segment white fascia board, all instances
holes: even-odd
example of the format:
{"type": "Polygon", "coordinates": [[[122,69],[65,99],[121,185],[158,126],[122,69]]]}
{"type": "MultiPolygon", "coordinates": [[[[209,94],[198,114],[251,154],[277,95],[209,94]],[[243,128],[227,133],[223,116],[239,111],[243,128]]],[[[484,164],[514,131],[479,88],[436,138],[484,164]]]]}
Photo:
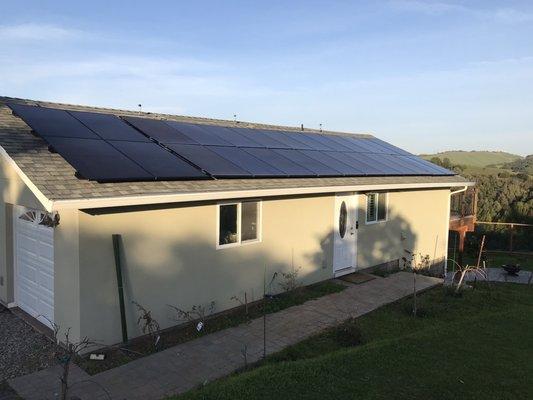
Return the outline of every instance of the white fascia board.
{"type": "Polygon", "coordinates": [[[389,190],[449,188],[460,186],[473,186],[475,182],[448,182],[444,183],[416,183],[394,184],[374,184],[343,186],[315,187],[299,187],[293,188],[263,189],[189,193],[135,196],[65,200],[52,201],[51,210],[58,211],[62,209],[80,209],[117,207],[156,204],[221,200],[251,198],[260,198],[278,196],[283,196],[348,192],[359,192],[389,190]]]}
{"type": "Polygon", "coordinates": [[[16,172],[19,176],[23,182],[31,191],[47,211],[52,211],[52,201],[48,199],[26,175],[15,162],[8,154],[2,146],[0,146],[0,154],[6,161],[16,172]]]}

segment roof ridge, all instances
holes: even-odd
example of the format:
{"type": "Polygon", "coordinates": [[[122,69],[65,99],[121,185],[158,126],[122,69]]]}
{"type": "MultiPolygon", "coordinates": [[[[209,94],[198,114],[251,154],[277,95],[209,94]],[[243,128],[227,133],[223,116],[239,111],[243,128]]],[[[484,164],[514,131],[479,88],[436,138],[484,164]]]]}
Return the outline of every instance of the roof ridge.
{"type": "Polygon", "coordinates": [[[105,107],[88,106],[79,104],[63,103],[12,97],[6,96],[0,96],[0,104],[6,104],[10,102],[31,105],[36,105],[44,107],[69,109],[79,111],[109,113],[127,116],[139,116],[156,119],[163,119],[194,123],[232,127],[236,127],[256,129],[288,130],[298,132],[314,133],[338,135],[350,135],[352,136],[374,138],[374,135],[367,133],[358,133],[323,130],[311,128],[304,128],[291,126],[277,125],[253,122],[245,121],[234,121],[214,118],[190,116],[184,115],[128,110],[105,107]]]}

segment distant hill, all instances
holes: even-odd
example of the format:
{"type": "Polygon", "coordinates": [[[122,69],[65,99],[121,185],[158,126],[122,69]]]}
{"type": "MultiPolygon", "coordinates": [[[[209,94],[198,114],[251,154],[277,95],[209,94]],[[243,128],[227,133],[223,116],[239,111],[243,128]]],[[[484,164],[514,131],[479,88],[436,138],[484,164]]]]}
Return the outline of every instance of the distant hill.
{"type": "Polygon", "coordinates": [[[476,167],[499,166],[519,160],[524,159],[521,156],[509,153],[496,151],[447,151],[434,154],[422,154],[421,157],[427,160],[429,160],[434,157],[438,157],[442,160],[448,158],[452,164],[457,164],[476,167]]]}
{"type": "Polygon", "coordinates": [[[505,164],[504,163],[503,168],[509,169],[517,173],[525,173],[533,175],[533,155],[529,155],[524,158],[519,159],[505,164]]]}

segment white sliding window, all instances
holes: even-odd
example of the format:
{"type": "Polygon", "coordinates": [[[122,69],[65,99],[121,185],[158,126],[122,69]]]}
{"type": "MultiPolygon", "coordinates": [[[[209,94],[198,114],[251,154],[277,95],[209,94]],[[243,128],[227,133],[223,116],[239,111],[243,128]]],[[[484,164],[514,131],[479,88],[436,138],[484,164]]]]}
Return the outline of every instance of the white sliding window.
{"type": "Polygon", "coordinates": [[[218,206],[218,215],[217,248],[221,248],[260,241],[261,217],[261,201],[243,201],[243,202],[220,204],[218,206]]]}

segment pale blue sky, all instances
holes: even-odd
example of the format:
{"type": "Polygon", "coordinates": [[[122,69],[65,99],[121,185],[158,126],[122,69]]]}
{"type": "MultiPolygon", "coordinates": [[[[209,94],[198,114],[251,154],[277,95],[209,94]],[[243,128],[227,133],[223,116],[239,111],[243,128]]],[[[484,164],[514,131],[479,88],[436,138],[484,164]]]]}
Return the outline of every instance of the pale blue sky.
{"type": "Polygon", "coordinates": [[[0,95],[132,109],[142,102],[143,110],[230,119],[236,114],[238,119],[278,124],[299,125],[354,132],[369,132],[416,153],[458,149],[502,150],[524,155],[533,152],[533,1],[474,1],[468,2],[398,1],[186,1],[19,1],[2,1],[0,17],[0,95]]]}

